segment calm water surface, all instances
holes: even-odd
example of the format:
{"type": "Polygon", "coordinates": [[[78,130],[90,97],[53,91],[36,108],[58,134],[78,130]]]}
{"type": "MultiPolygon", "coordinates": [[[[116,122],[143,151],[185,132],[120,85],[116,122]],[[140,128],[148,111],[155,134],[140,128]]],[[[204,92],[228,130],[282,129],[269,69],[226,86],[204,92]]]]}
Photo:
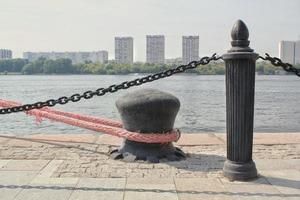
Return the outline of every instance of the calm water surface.
{"type": "MultiPolygon", "coordinates": [[[[147,84],[139,88],[155,88],[172,93],[180,99],[181,103],[181,108],[178,114],[175,126],[183,131],[188,133],[201,132],[225,132],[225,84],[224,76],[207,76],[185,75],[179,75],[147,84]]],[[[300,132],[300,79],[295,76],[256,76],[255,123],[255,131],[260,132],[300,132]]],[[[74,93],[81,93],[87,90],[92,90],[128,80],[134,79],[143,75],[89,75],[51,76],[27,76],[17,75],[15,76],[0,76],[0,99],[6,99],[13,100],[25,103],[29,103],[67,95],[68,96],[74,93]]],[[[85,130],[55,122],[45,120],[40,125],[36,125],[34,117],[29,117],[22,113],[0,116],[0,134],[9,134],[24,135],[42,133],[87,133],[92,131],[85,130]]],[[[120,119],[114,104],[117,98],[129,91],[134,91],[137,87],[124,91],[122,91],[104,96],[56,107],[58,109],[79,113],[116,119],[120,119]]]]}

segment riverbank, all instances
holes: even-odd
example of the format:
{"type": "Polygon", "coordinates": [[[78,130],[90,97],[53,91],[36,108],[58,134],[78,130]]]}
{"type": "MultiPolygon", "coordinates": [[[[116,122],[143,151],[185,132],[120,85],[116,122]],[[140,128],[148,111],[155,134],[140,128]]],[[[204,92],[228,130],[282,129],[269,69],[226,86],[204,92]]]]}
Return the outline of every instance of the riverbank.
{"type": "Polygon", "coordinates": [[[226,139],[225,134],[183,134],[180,140],[176,145],[188,154],[188,158],[182,161],[151,164],[142,162],[132,163],[112,160],[107,156],[110,149],[115,148],[121,144],[121,139],[105,135],[81,134],[82,135],[58,134],[46,135],[40,134],[23,137],[0,135],[0,199],[32,199],[34,195],[40,199],[88,199],[104,198],[108,196],[114,199],[185,199],[250,199],[254,198],[265,199],[296,199],[300,197],[300,133],[255,133],[253,154],[260,176],[257,180],[250,182],[230,182],[222,176],[222,169],[226,156],[226,139]]]}

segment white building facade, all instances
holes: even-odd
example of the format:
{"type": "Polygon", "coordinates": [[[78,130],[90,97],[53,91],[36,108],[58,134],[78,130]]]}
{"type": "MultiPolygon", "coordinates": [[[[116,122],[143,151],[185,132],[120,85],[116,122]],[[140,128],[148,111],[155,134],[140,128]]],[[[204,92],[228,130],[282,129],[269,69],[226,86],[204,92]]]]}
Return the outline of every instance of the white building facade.
{"type": "Polygon", "coordinates": [[[279,58],[284,62],[286,62],[294,65],[295,63],[295,42],[293,41],[280,41],[279,44],[279,58]]]}
{"type": "Polygon", "coordinates": [[[147,35],[146,38],[146,62],[149,63],[157,64],[161,64],[165,62],[165,39],[164,35],[147,35]]]}
{"type": "Polygon", "coordinates": [[[300,64],[300,40],[298,41],[296,41],[295,44],[295,64],[300,64]]]}
{"type": "Polygon", "coordinates": [[[0,49],[0,60],[7,59],[12,59],[12,51],[7,49],[0,49]]]}
{"type": "Polygon", "coordinates": [[[117,63],[124,64],[132,64],[133,62],[133,38],[131,37],[115,37],[115,60],[117,63]]]}
{"type": "Polygon", "coordinates": [[[194,60],[198,60],[199,58],[199,36],[182,36],[182,60],[183,64],[187,64],[190,62],[194,60]]]}

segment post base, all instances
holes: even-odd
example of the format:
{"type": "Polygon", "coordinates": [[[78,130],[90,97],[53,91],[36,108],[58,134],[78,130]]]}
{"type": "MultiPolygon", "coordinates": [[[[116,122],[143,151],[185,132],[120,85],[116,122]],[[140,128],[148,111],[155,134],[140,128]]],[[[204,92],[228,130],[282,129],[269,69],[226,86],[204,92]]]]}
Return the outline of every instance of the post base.
{"type": "Polygon", "coordinates": [[[186,156],[184,152],[178,148],[174,147],[172,143],[154,144],[144,143],[131,141],[129,140],[124,140],[123,144],[119,149],[115,149],[110,152],[110,156],[114,159],[122,160],[126,162],[132,162],[140,160],[146,161],[152,163],[158,163],[164,161],[177,161],[185,158],[186,156]]]}
{"type": "Polygon", "coordinates": [[[257,171],[255,163],[252,160],[246,163],[230,161],[231,160],[226,160],[224,164],[223,171],[223,175],[229,179],[232,180],[236,180],[245,181],[250,179],[257,178],[257,171]]]}

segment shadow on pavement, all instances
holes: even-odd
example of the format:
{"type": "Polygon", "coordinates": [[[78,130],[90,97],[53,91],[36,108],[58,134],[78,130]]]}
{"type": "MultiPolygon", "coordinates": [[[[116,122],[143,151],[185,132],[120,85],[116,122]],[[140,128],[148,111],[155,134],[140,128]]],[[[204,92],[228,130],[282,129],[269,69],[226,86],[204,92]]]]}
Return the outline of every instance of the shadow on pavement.
{"type": "Polygon", "coordinates": [[[182,169],[193,172],[198,171],[208,172],[209,171],[218,171],[222,170],[224,162],[225,162],[226,158],[222,156],[210,154],[200,154],[188,153],[186,159],[180,161],[166,162],[164,163],[169,165],[178,169],[182,169]]]}

